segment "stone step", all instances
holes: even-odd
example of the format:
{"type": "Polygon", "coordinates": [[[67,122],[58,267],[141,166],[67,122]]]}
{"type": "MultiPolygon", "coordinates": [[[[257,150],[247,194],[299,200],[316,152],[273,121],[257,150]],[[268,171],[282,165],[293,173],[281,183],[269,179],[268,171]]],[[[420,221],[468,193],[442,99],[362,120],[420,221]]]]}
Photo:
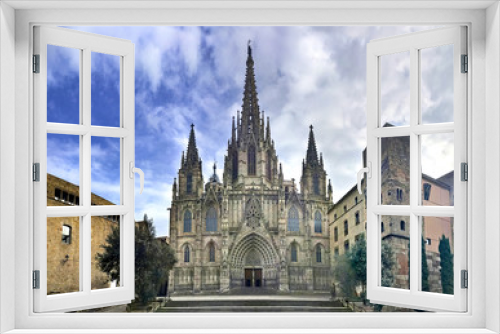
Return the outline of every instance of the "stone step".
{"type": "Polygon", "coordinates": [[[171,312],[187,312],[185,313],[193,312],[197,313],[206,312],[225,312],[229,313],[240,312],[352,312],[351,309],[344,307],[332,307],[310,306],[297,306],[283,305],[279,306],[277,305],[269,306],[271,305],[249,306],[236,305],[228,306],[230,305],[218,306],[215,305],[211,306],[195,306],[183,307],[173,306],[160,307],[156,312],[164,313],[171,312]]]}

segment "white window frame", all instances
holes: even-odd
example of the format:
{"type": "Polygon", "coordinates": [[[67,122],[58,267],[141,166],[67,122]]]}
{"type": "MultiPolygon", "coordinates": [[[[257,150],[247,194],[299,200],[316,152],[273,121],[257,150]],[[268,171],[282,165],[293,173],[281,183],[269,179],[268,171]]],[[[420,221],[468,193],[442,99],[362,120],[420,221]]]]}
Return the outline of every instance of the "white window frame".
{"type": "Polygon", "coordinates": [[[128,333],[144,333],[147,328],[164,330],[159,332],[179,332],[188,327],[194,332],[233,332],[250,328],[262,328],[269,332],[307,332],[337,332],[341,328],[350,328],[349,332],[371,333],[382,332],[413,333],[446,332],[491,333],[500,331],[499,273],[500,269],[499,234],[500,206],[500,175],[498,167],[500,162],[500,137],[498,133],[500,101],[497,93],[500,89],[500,13],[497,2],[449,1],[420,2],[414,1],[380,2],[319,2],[293,1],[205,3],[157,2],[135,2],[81,1],[75,3],[39,1],[35,2],[7,1],[0,4],[0,68],[2,72],[0,79],[0,164],[0,239],[0,275],[0,330],[4,332],[15,329],[15,333],[37,333],[48,328],[68,333],[84,328],[93,329],[92,333],[108,333],[112,330],[127,329],[128,333]],[[160,315],[122,314],[34,314],[31,285],[32,260],[28,260],[33,239],[26,240],[26,236],[31,235],[32,203],[26,200],[32,192],[30,177],[32,149],[32,119],[30,77],[31,29],[34,24],[77,25],[86,24],[133,25],[152,24],[165,25],[292,25],[344,25],[355,24],[372,25],[404,23],[408,25],[465,24],[469,26],[469,47],[474,75],[469,78],[469,143],[470,161],[469,220],[475,228],[467,230],[472,240],[468,247],[469,285],[468,293],[469,307],[467,313],[335,314],[190,314],[160,315]],[[487,268],[484,259],[487,249],[489,255],[487,268]],[[135,9],[115,9],[119,5],[135,9]],[[135,331],[140,323],[144,329],[135,331]],[[162,7],[147,10],[147,6],[162,7]],[[15,199],[10,195],[15,188],[15,199]],[[486,206],[490,209],[486,218],[486,206]]]}
{"type": "Polygon", "coordinates": [[[472,70],[461,74],[461,55],[467,54],[466,27],[459,25],[370,41],[367,48],[367,164],[371,168],[367,182],[367,297],[374,303],[429,310],[464,311],[468,308],[466,304],[467,290],[461,288],[461,270],[467,270],[466,234],[467,194],[467,182],[461,181],[460,169],[461,163],[467,163],[467,131],[466,127],[467,103],[467,76],[472,74],[472,70]],[[453,237],[454,243],[453,261],[454,265],[454,294],[450,295],[425,292],[421,291],[421,223],[421,218],[427,216],[454,217],[453,237]],[[444,45],[453,45],[453,58],[448,60],[452,63],[454,94],[453,101],[454,121],[447,123],[423,124],[420,107],[421,95],[421,86],[420,50],[444,45]],[[423,206],[421,202],[422,193],[421,188],[422,164],[420,134],[452,133],[454,137],[454,206],[423,206]],[[410,216],[410,258],[418,260],[410,262],[410,289],[381,287],[381,234],[380,221],[382,215],[410,216]],[[380,98],[381,84],[380,76],[381,57],[401,52],[408,52],[410,63],[409,67],[410,103],[410,124],[406,126],[385,127],[381,122],[380,98]],[[381,205],[381,164],[382,138],[401,137],[408,137],[410,144],[410,198],[409,205],[381,205]]]}
{"type": "Polygon", "coordinates": [[[34,96],[34,162],[39,163],[39,181],[33,184],[34,216],[33,223],[34,239],[34,270],[39,270],[39,289],[34,289],[34,312],[68,311],[128,303],[135,298],[134,243],[135,226],[134,217],[134,179],[130,177],[134,162],[135,144],[135,86],[134,81],[135,73],[134,46],[130,41],[62,28],[42,25],[34,27],[34,53],[39,55],[39,73],[33,73],[34,96]],[[47,50],[48,44],[80,51],[80,89],[79,124],[70,124],[47,122],[47,75],[48,71],[47,50]],[[80,238],[79,243],[79,291],[52,295],[47,295],[47,226],[46,222],[48,217],[79,217],[80,238]],[[79,195],[81,200],[78,206],[47,206],[46,194],[47,190],[47,134],[78,135],[80,144],[79,167],[79,195]],[[120,286],[106,289],[91,290],[91,232],[92,216],[120,215],[120,286]],[[120,84],[119,127],[92,126],[91,121],[91,58],[93,52],[117,56],[120,64],[120,84]],[[104,138],[120,138],[120,202],[115,205],[91,205],[91,140],[97,136],[104,138]]]}

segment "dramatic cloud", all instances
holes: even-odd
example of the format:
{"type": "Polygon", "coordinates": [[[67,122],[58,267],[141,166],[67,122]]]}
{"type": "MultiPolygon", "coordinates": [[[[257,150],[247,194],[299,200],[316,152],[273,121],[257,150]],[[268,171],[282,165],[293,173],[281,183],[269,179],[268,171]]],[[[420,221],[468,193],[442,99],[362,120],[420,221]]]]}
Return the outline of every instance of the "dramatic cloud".
{"type": "MultiPolygon", "coordinates": [[[[250,39],[253,50],[260,108],[270,118],[272,135],[286,178],[299,181],[302,161],[305,157],[309,127],[313,124],[318,149],[323,155],[326,169],[334,190],[334,199],[337,200],[354,185],[357,171],[362,165],[361,153],[366,146],[366,45],[371,40],[427,29],[430,27],[353,27],[71,27],[75,29],[131,40],[135,44],[136,56],[136,165],[145,171],[145,193],[136,196],[136,219],[142,219],[144,213],[153,218],[159,235],[168,234],[172,182],[177,176],[182,151],[186,150],[190,124],[194,122],[198,147],[203,163],[203,173],[206,180],[213,172],[213,162],[217,162],[217,173],[222,176],[223,162],[231,132],[232,117],[241,109],[248,43],[250,39]]],[[[453,88],[450,82],[449,68],[439,63],[449,55],[449,50],[445,48],[437,50],[426,50],[422,84],[424,121],[431,122],[452,121],[453,88]]],[[[407,58],[395,54],[382,61],[383,115],[396,126],[409,121],[405,113],[409,109],[408,82],[409,69],[407,58]]],[[[436,156],[444,156],[447,161],[452,153],[452,139],[445,136],[425,139],[426,150],[422,149],[423,171],[432,176],[437,177],[449,171],[453,165],[436,163],[436,156]]],[[[116,198],[116,188],[105,186],[107,179],[114,181],[112,168],[107,165],[113,162],[96,159],[94,167],[103,170],[95,171],[95,191],[107,198],[116,198]]],[[[108,110],[117,100],[106,95],[116,93],[116,73],[112,64],[101,68],[102,101],[107,103],[95,109],[108,110]]],[[[63,157],[56,156],[59,168],[53,172],[60,177],[70,176],[72,168],[64,169],[63,157]]],[[[63,52],[53,52],[53,61],[70,63],[75,68],[75,60],[63,52]]],[[[56,95],[62,74],[56,71],[49,81],[49,87],[56,95]]],[[[91,148],[106,150],[112,144],[104,142],[91,148]]],[[[55,104],[62,103],[62,97],[54,100],[55,104]]],[[[68,167],[75,160],[67,159],[68,167]]]]}

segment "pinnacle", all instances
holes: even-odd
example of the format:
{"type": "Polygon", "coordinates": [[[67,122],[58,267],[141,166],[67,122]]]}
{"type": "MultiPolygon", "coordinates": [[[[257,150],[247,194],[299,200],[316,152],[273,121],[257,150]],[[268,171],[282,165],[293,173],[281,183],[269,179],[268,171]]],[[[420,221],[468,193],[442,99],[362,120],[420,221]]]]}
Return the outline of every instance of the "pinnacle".
{"type": "Polygon", "coordinates": [[[318,164],[318,157],[315,140],[313,131],[313,127],[314,126],[310,125],[310,129],[308,143],[308,147],[306,155],[306,164],[309,165],[314,165],[318,164]]]}
{"type": "Polygon", "coordinates": [[[189,139],[187,152],[186,157],[186,162],[191,165],[195,165],[199,160],[198,152],[197,148],[196,143],[194,128],[194,124],[191,124],[191,129],[189,139]]]}

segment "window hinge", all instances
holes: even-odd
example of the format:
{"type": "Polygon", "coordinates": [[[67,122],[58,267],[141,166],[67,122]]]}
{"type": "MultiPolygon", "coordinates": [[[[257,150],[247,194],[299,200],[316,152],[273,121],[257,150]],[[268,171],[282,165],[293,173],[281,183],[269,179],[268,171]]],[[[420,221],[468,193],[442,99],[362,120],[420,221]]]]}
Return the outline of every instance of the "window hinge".
{"type": "Polygon", "coordinates": [[[468,56],[463,54],[462,56],[461,54],[461,73],[468,73],[468,56]]]}
{"type": "Polygon", "coordinates": [[[34,54],[33,57],[33,73],[40,73],[40,55],[36,54],[34,54]]]}
{"type": "Polygon", "coordinates": [[[33,289],[40,289],[40,271],[38,270],[34,270],[33,273],[33,286],[32,284],[33,289]]]}
{"type": "Polygon", "coordinates": [[[466,163],[461,163],[461,181],[468,181],[468,164],[466,163]]]}
{"type": "Polygon", "coordinates": [[[40,164],[38,163],[34,163],[33,166],[33,181],[38,182],[40,181],[40,164]]]}
{"type": "Polygon", "coordinates": [[[466,270],[461,270],[461,288],[463,289],[467,289],[468,287],[468,271],[466,270]]]}

